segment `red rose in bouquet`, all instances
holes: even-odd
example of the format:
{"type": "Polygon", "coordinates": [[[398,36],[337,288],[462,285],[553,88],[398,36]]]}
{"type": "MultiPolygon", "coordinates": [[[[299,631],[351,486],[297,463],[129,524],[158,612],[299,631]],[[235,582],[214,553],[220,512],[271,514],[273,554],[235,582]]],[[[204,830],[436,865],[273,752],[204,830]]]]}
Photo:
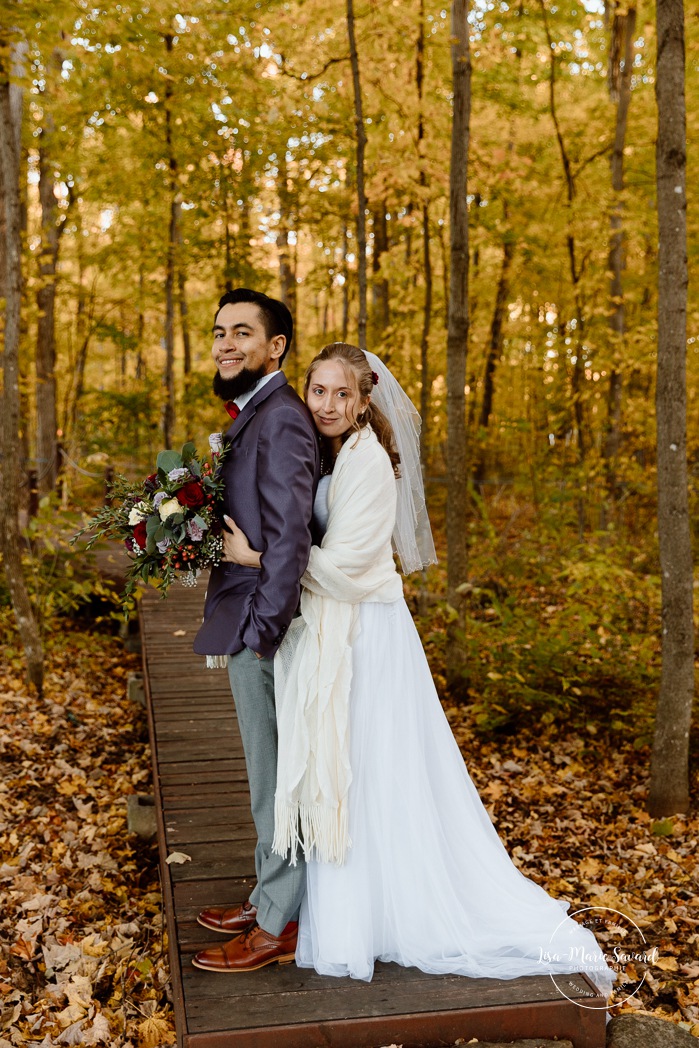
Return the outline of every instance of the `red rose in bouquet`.
{"type": "Polygon", "coordinates": [[[204,490],[200,482],[196,481],[190,481],[182,486],[175,494],[177,501],[182,505],[191,508],[197,508],[203,505],[205,501],[205,495],[204,490]]]}
{"type": "Polygon", "coordinates": [[[136,524],[133,530],[133,538],[140,548],[141,549],[145,549],[147,541],[147,530],[145,521],[141,521],[136,524]]]}

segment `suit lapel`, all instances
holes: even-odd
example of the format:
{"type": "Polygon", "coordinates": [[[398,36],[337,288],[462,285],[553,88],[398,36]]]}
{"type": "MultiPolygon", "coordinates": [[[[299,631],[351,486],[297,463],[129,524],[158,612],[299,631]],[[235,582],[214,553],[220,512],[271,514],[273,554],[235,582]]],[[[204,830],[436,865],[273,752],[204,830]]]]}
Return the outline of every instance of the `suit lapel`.
{"type": "Polygon", "coordinates": [[[266,382],[262,388],[251,399],[242,410],[239,415],[232,423],[225,435],[229,440],[238,439],[242,431],[255,414],[257,406],[265,400],[276,390],[287,384],[287,380],[283,371],[279,370],[272,379],[266,382]]]}

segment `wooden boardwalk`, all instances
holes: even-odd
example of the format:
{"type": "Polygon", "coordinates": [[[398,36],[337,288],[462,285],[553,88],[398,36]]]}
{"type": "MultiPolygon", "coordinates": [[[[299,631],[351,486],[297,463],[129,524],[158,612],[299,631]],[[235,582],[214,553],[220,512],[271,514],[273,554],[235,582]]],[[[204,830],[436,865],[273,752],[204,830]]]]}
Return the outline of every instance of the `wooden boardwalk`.
{"type": "Polygon", "coordinates": [[[205,669],[203,658],[192,654],[192,642],[201,619],[205,586],[202,581],[194,590],[175,585],[164,602],[151,590],[145,592],[141,607],[144,672],[149,713],[158,833],[179,1048],[377,1048],[384,1045],[453,1045],[457,1040],[508,1041],[519,1038],[568,1038],[579,1048],[603,1048],[606,1018],[592,984],[582,974],[557,980],[571,1000],[563,998],[547,975],[504,981],[432,976],[390,964],[378,964],[372,983],[325,977],[291,966],[273,966],[247,974],[212,974],[193,968],[191,955],[209,943],[226,941],[196,924],[196,914],[201,907],[245,900],[254,884],[254,829],[250,813],[245,764],[226,671],[205,669]],[[183,863],[165,861],[176,851],[191,857],[183,863]]]}

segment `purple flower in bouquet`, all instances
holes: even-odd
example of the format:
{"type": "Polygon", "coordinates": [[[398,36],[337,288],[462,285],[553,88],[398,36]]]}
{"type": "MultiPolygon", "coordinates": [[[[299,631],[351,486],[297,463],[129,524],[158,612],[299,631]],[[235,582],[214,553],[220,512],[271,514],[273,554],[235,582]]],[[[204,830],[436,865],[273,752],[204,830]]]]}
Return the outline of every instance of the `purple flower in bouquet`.
{"type": "Polygon", "coordinates": [[[203,539],[204,533],[204,529],[194,520],[187,521],[186,529],[189,536],[194,542],[199,542],[203,539]]]}
{"type": "Polygon", "coordinates": [[[160,553],[165,553],[172,544],[172,539],[166,537],[156,543],[157,548],[160,553]]]}
{"type": "Polygon", "coordinates": [[[190,470],[185,467],[178,467],[169,471],[167,475],[168,479],[171,483],[175,483],[185,480],[191,476],[190,470]]]}
{"type": "Polygon", "coordinates": [[[153,499],[154,508],[158,509],[160,505],[163,500],[169,497],[166,492],[162,491],[158,491],[155,495],[153,499]]]}

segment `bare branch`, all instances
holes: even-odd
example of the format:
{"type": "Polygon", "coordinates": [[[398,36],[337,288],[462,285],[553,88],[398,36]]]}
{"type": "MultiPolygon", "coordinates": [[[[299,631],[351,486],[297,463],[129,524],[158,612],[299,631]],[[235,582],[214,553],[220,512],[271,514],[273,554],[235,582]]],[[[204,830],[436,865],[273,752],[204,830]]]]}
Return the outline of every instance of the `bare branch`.
{"type": "Polygon", "coordinates": [[[332,65],[350,60],[350,56],[346,55],[329,59],[319,71],[315,73],[304,73],[299,75],[289,70],[286,66],[284,56],[281,56],[281,65],[280,70],[282,74],[288,77],[305,83],[314,81],[322,77],[325,73],[332,65]]]}

